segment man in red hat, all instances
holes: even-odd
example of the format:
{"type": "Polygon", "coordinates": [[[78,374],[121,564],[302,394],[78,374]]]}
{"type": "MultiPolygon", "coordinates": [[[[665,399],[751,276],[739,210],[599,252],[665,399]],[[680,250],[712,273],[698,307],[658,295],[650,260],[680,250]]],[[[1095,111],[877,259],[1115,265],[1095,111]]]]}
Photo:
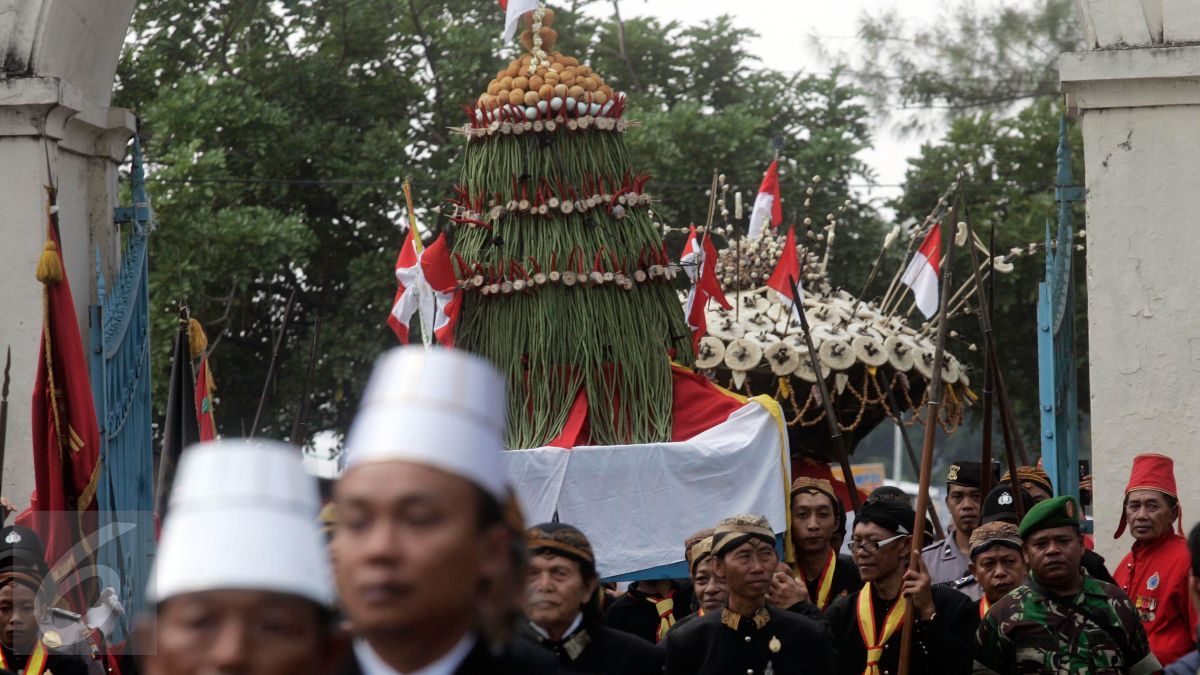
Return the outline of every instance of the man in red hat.
{"type": "Polygon", "coordinates": [[[1147,453],[1134,458],[1130,479],[1125,491],[1123,513],[1114,538],[1120,538],[1127,526],[1135,540],[1131,552],[1126,555],[1114,572],[1114,578],[1133,603],[1148,635],[1152,651],[1162,664],[1170,664],[1193,649],[1198,618],[1188,596],[1188,574],[1191,563],[1189,549],[1182,533],[1173,531],[1173,525],[1182,521],[1172,459],[1163,455],[1147,453]]]}

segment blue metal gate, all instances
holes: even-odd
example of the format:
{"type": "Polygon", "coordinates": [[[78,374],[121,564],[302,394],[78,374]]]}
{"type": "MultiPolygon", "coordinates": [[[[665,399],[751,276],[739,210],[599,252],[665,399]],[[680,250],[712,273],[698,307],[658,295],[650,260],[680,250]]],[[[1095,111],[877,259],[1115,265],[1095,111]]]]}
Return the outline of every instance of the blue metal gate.
{"type": "Polygon", "coordinates": [[[1057,233],[1052,232],[1050,224],[1046,225],[1046,280],[1039,284],[1037,309],[1042,459],[1058,495],[1079,495],[1079,424],[1075,340],[1074,234],[1073,204],[1084,200],[1084,190],[1073,185],[1067,123],[1064,116],[1060,122],[1060,135],[1057,156],[1056,199],[1058,206],[1057,233]]]}
{"type": "Polygon", "coordinates": [[[121,255],[115,283],[110,290],[106,285],[97,249],[97,274],[98,304],[90,306],[90,368],[95,404],[100,429],[102,470],[98,492],[99,521],[101,528],[115,526],[111,531],[118,535],[98,548],[98,561],[102,585],[113,585],[131,618],[140,610],[155,546],[155,529],[153,519],[153,463],[147,247],[155,223],[145,188],[145,176],[139,140],[134,139],[131,178],[132,206],[115,209],[118,245],[121,255]]]}

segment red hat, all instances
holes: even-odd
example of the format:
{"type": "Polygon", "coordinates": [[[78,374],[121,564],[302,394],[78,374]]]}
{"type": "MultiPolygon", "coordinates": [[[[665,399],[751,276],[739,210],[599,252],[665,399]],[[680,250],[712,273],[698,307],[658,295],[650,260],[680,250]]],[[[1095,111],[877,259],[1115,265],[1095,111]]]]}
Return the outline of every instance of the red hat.
{"type": "MultiPolygon", "coordinates": [[[[1150,453],[1136,455],[1133,461],[1130,479],[1123,494],[1127,497],[1131,492],[1138,490],[1154,490],[1170,496],[1178,502],[1178,494],[1173,469],[1173,460],[1169,457],[1160,454],[1150,453]]],[[[1126,528],[1127,523],[1124,508],[1121,513],[1119,525],[1114,538],[1120,538],[1126,528]]],[[[1178,528],[1182,535],[1182,515],[1180,510],[1178,528]]]]}

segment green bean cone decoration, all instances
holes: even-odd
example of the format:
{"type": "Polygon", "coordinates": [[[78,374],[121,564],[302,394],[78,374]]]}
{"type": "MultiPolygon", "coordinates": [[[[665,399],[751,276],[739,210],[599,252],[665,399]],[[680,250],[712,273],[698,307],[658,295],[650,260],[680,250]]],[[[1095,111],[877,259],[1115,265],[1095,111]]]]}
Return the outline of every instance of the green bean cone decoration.
{"type": "Polygon", "coordinates": [[[645,177],[634,172],[621,135],[633,125],[622,118],[624,100],[587,67],[554,51],[553,11],[537,10],[521,39],[529,52],[500,73],[475,105],[468,107],[470,122],[459,130],[468,139],[454,212],[453,249],[464,294],[455,345],[492,360],[508,377],[508,444],[513,449],[541,447],[559,438],[582,392],[588,412],[583,441],[593,445],[636,444],[669,441],[672,427],[672,358],[689,367],[693,359],[691,339],[672,280],[676,274],[651,217],[645,177]]]}

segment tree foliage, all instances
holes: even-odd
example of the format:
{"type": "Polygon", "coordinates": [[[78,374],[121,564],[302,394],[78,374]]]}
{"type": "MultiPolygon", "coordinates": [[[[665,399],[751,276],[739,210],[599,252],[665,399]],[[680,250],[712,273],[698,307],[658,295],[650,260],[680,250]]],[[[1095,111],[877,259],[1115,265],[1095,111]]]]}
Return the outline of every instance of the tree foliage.
{"type": "MultiPolygon", "coordinates": [[[[1038,453],[1039,410],[1036,307],[1039,283],[1045,278],[1044,249],[1030,253],[1030,244],[1044,244],[1048,225],[1052,234],[1058,226],[1054,187],[1061,107],[1046,98],[1030,105],[1011,118],[988,113],[956,118],[943,139],[923,146],[919,156],[910,160],[903,195],[892,203],[898,219],[923,218],[937,202],[939,194],[935,186],[948,184],[963,165],[972,167],[960,193],[975,232],[987,243],[989,229],[996,227],[996,255],[1008,255],[1015,249],[1022,249],[1010,273],[997,275],[995,283],[995,313],[992,324],[1000,361],[1027,449],[1034,455],[1038,453]]],[[[975,314],[957,316],[949,327],[958,334],[947,345],[972,366],[972,385],[977,391],[982,384],[982,334],[975,314]]],[[[1086,408],[1087,394],[1086,288],[1082,278],[1082,254],[1076,254],[1076,353],[1079,359],[1080,389],[1078,400],[1086,408]]],[[[977,434],[960,434],[947,442],[947,456],[976,454],[977,434]]],[[[1082,139],[1076,127],[1069,134],[1074,176],[1082,184],[1082,139]]],[[[972,273],[966,249],[956,250],[955,287],[968,279],[972,273]]],[[[1084,228],[1083,211],[1075,213],[1076,228],[1084,228]]],[[[1003,447],[997,434],[996,448],[1003,447]]]]}
{"type": "MultiPolygon", "coordinates": [[[[456,0],[248,0],[149,0],[139,3],[118,75],[116,104],[138,110],[151,167],[152,194],[161,225],[152,242],[151,282],[157,402],[164,400],[176,302],[185,301],[209,331],[218,390],[218,422],[224,435],[249,432],[288,296],[296,295],[259,433],[287,438],[304,390],[312,402],[298,442],[321,430],[345,431],[374,358],[395,342],[384,323],[395,287],[391,266],[403,237],[401,181],[411,175],[425,230],[440,230],[445,223],[430,207],[446,197],[457,180],[462,145],[447,130],[464,122],[463,103],[474,100],[496,67],[518,47],[498,42],[501,14],[494,4],[456,0]],[[321,324],[311,383],[305,378],[316,322],[321,324]]],[[[742,46],[752,34],[725,18],[690,26],[639,18],[593,24],[580,19],[581,0],[558,13],[562,52],[577,55],[631,96],[632,116],[646,123],[628,136],[635,163],[655,176],[650,188],[663,195],[658,214],[672,226],[703,220],[711,170],[720,169],[752,199],[776,136],[783,137],[785,200],[789,218],[803,218],[801,182],[814,173],[826,178],[810,209],[819,218],[847,197],[849,182],[868,173],[854,155],[869,144],[866,113],[855,91],[834,77],[791,76],[761,68],[742,46]]],[[[847,213],[853,236],[878,240],[879,221],[868,207],[856,204],[847,213]]],[[[842,269],[864,274],[847,244],[842,269]]]]}
{"type": "Polygon", "coordinates": [[[863,16],[859,26],[862,50],[851,60],[858,82],[882,108],[941,108],[953,116],[1008,109],[1034,98],[1058,96],[1058,58],[1061,53],[1081,49],[1082,39],[1071,0],[1035,0],[1025,6],[989,5],[961,0],[946,6],[938,20],[926,25],[915,25],[905,20],[899,7],[863,16]]]}

